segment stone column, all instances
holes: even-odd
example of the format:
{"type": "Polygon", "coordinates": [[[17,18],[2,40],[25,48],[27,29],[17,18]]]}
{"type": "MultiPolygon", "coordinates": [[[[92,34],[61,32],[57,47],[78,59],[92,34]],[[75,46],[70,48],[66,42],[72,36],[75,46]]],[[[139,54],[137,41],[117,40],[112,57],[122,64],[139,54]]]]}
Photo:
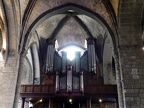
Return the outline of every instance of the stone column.
{"type": "MultiPolygon", "coordinates": [[[[17,107],[13,107],[15,102],[14,101],[16,93],[17,81],[18,70],[19,64],[18,59],[19,61],[19,56],[17,54],[15,50],[10,50],[9,53],[9,57],[7,59],[6,64],[5,61],[2,56],[0,52],[0,108],[15,108],[17,107]]],[[[18,102],[17,100],[17,104],[18,106],[18,102]]]]}
{"type": "Polygon", "coordinates": [[[123,78],[123,92],[126,105],[126,108],[136,107],[139,108],[144,108],[144,76],[144,51],[140,48],[142,47],[134,46],[130,46],[128,47],[121,47],[120,50],[120,54],[121,70],[123,78]]]}
{"type": "Polygon", "coordinates": [[[18,68],[16,77],[15,82],[16,83],[15,92],[14,101],[13,108],[17,108],[19,106],[17,104],[19,99],[20,91],[21,82],[23,69],[22,66],[23,68],[23,64],[25,57],[25,56],[27,52],[25,51],[22,55],[21,53],[21,58],[19,55],[18,61],[19,59],[18,63],[17,67],[18,66],[20,67],[18,68]]]}

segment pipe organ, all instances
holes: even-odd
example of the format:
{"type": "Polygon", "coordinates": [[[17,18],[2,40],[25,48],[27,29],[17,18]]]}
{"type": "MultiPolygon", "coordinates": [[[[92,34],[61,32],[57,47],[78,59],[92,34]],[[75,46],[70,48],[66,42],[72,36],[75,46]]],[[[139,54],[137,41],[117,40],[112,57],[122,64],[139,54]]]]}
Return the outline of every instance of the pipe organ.
{"type": "MultiPolygon", "coordinates": [[[[28,101],[29,98],[33,99],[29,101],[33,102],[33,106],[40,105],[40,107],[45,104],[46,107],[53,108],[65,108],[70,108],[70,106],[73,106],[73,108],[83,107],[89,108],[94,107],[91,105],[95,105],[96,101],[99,101],[96,99],[103,98],[107,103],[107,99],[111,99],[112,102],[114,98],[117,98],[117,86],[115,85],[105,85],[102,78],[99,71],[98,70],[96,75],[95,72],[100,68],[99,65],[100,64],[96,65],[97,61],[97,57],[95,49],[95,42],[93,38],[88,38],[87,41],[87,48],[83,54],[82,55],[80,51],[75,52],[75,59],[71,60],[70,61],[67,57],[67,52],[63,51],[61,53],[55,50],[55,40],[53,39],[47,39],[47,43],[46,64],[46,69],[45,67],[46,74],[44,79],[44,83],[40,85],[22,85],[21,88],[21,94],[20,92],[23,101],[22,106],[22,108],[24,108],[24,102],[26,97],[28,101]],[[45,100],[41,105],[40,101],[43,97],[45,100]],[[40,100],[37,100],[37,98],[40,99],[40,100]],[[69,103],[68,101],[69,98],[69,103]]],[[[115,99],[113,103],[116,103],[115,99]]]]}
{"type": "Polygon", "coordinates": [[[80,51],[76,51],[75,54],[75,59],[71,61],[67,59],[67,52],[63,51],[61,57],[56,50],[55,52],[55,40],[53,39],[47,39],[47,43],[48,45],[47,50],[46,67],[46,72],[48,75],[52,73],[56,73],[56,92],[58,92],[61,87],[59,87],[64,85],[62,84],[66,84],[66,87],[68,93],[71,93],[74,87],[75,88],[79,89],[82,93],[84,89],[83,80],[83,73],[85,72],[92,73],[96,73],[96,58],[95,47],[95,43],[93,38],[88,38],[87,41],[88,47],[86,51],[85,49],[85,53],[81,56],[81,52],[80,51]],[[80,80],[76,82],[78,83],[78,84],[74,83],[74,79],[75,77],[75,80],[80,80]],[[78,85],[76,86],[74,86],[74,84],[78,85]],[[66,78],[66,83],[65,82],[64,78],[65,80],[66,78]],[[77,88],[78,87],[80,88],[77,88]]]}

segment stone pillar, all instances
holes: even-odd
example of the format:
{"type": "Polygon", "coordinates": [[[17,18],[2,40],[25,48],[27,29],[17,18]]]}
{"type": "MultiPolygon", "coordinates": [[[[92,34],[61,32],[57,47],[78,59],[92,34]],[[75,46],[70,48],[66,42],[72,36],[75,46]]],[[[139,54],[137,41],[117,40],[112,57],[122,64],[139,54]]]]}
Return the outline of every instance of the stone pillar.
{"type": "Polygon", "coordinates": [[[116,80],[117,86],[118,98],[118,102],[119,108],[125,108],[126,107],[125,103],[125,99],[124,101],[125,97],[123,91],[124,91],[123,88],[123,78],[121,64],[120,58],[121,60],[120,56],[120,52],[118,48],[117,50],[118,51],[115,55],[115,59],[116,73],[116,80]]]}
{"type": "MultiPolygon", "coordinates": [[[[6,64],[5,61],[3,58],[1,52],[0,55],[0,108],[15,108],[17,107],[13,107],[14,103],[14,100],[16,89],[17,78],[18,72],[19,63],[17,61],[19,60],[19,56],[17,54],[16,56],[16,51],[14,50],[10,50],[9,53],[9,57],[7,59],[6,64]]],[[[17,103],[18,105],[18,100],[17,103]]]]}
{"type": "Polygon", "coordinates": [[[126,106],[126,108],[133,108],[131,107],[140,108],[144,108],[144,76],[144,52],[141,48],[140,46],[131,46],[127,47],[121,47],[120,50],[120,54],[121,70],[123,78],[123,92],[125,100],[126,106]]]}
{"type": "Polygon", "coordinates": [[[17,75],[15,80],[16,84],[15,92],[14,101],[13,108],[17,108],[19,106],[17,104],[19,99],[20,91],[21,82],[22,76],[22,72],[24,72],[22,66],[23,68],[23,64],[25,57],[25,56],[27,52],[23,52],[25,53],[21,54],[21,58],[20,55],[18,61],[19,59],[18,64],[19,67],[17,71],[17,75]]]}

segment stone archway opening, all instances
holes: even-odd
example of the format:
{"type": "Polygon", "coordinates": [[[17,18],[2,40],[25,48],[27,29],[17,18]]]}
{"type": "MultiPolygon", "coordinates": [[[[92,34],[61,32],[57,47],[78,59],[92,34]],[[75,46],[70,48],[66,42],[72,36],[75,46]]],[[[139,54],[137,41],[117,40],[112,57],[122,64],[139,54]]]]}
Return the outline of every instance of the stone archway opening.
{"type": "MultiPolygon", "coordinates": [[[[47,57],[51,51],[55,52],[55,46],[48,48],[51,43],[46,43],[47,39],[55,39],[58,41],[59,45],[58,49],[67,45],[71,44],[75,44],[80,46],[83,47],[85,46],[85,40],[88,38],[92,38],[94,43],[94,48],[93,52],[97,53],[96,54],[97,74],[93,76],[93,78],[90,76],[84,75],[85,79],[84,77],[85,82],[82,83],[85,85],[84,92],[89,93],[97,93],[97,90],[100,92],[102,90],[110,90],[110,88],[114,88],[112,92],[115,94],[110,94],[112,99],[110,100],[113,100],[113,98],[118,98],[117,95],[116,79],[111,82],[111,81],[107,82],[108,80],[106,79],[108,74],[107,73],[105,74],[109,68],[109,73],[110,77],[108,78],[115,78],[115,76],[110,76],[113,72],[113,61],[115,55],[113,50],[115,46],[113,46],[113,42],[114,38],[113,34],[109,27],[104,20],[97,15],[89,12],[80,8],[76,6],[71,5],[62,8],[58,10],[54,10],[54,12],[48,13],[44,16],[43,15],[39,17],[41,19],[36,19],[37,22],[34,22],[30,28],[31,32],[36,31],[39,39],[40,46],[41,61],[42,61],[40,65],[44,67],[43,74],[43,79],[45,79],[41,82],[43,85],[55,85],[55,81],[60,78],[57,79],[57,72],[52,76],[45,76],[45,72],[46,72],[45,68],[47,64],[45,63],[50,60],[47,57]],[[93,84],[89,83],[91,82],[95,83],[93,84]],[[90,79],[88,80],[86,82],[86,79],[90,79]],[[96,91],[93,91],[94,88],[96,91]],[[50,49],[54,48],[54,50],[50,49]],[[87,86],[90,85],[92,86],[87,86]]],[[[29,38],[28,35],[30,34],[26,34],[26,35],[24,46],[26,49],[30,43],[34,38],[29,38]]],[[[86,99],[89,103],[101,97],[105,101],[106,99],[102,96],[98,96],[100,97],[95,97],[86,99]]],[[[48,104],[51,104],[51,101],[59,101],[54,99],[51,100],[48,96],[47,98],[48,104]]],[[[55,93],[55,87],[53,86],[52,91],[47,91],[50,92],[55,93]]],[[[65,88],[67,88],[66,86],[64,89],[60,89],[65,93],[65,88]]],[[[64,83],[67,78],[66,76],[66,79],[61,79],[64,83]]],[[[108,91],[105,91],[106,95],[108,91]]],[[[35,102],[38,100],[34,100],[35,102]]],[[[102,95],[104,94],[99,93],[102,95]]],[[[53,54],[52,52],[53,57],[54,52],[53,54]]],[[[60,77],[63,78],[63,76],[60,77]]],[[[41,92],[43,91],[38,91],[41,92]]],[[[61,90],[60,93],[62,92],[61,90]]]]}

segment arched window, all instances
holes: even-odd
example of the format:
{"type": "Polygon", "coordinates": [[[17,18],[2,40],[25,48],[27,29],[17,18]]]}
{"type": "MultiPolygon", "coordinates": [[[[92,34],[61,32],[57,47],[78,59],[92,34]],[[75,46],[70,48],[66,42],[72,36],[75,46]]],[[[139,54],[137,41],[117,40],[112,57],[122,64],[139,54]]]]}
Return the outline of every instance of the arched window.
{"type": "Polygon", "coordinates": [[[75,54],[76,52],[80,52],[81,57],[84,53],[85,51],[85,49],[79,46],[73,45],[72,44],[67,46],[63,48],[62,48],[58,51],[61,56],[62,54],[62,52],[66,52],[67,54],[67,59],[69,59],[71,61],[75,59],[76,55],[75,54]]]}

